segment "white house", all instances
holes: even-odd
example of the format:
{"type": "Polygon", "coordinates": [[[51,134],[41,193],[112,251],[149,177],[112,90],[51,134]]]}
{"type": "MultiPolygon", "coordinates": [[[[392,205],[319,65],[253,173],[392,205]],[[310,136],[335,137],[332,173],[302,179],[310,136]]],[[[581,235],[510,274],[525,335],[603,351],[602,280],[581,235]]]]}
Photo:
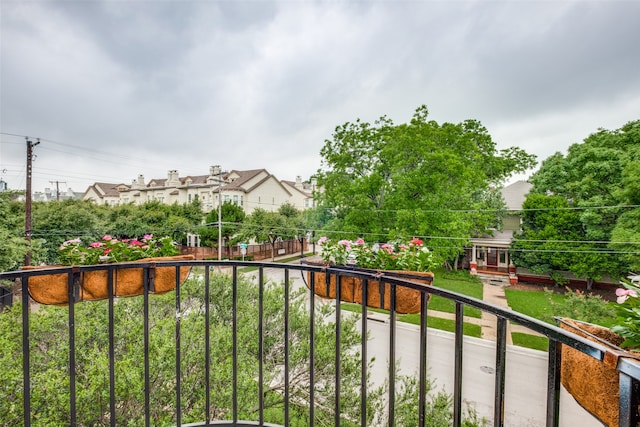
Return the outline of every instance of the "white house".
{"type": "Polygon", "coordinates": [[[507,208],[507,214],[503,221],[503,231],[495,230],[492,235],[488,235],[474,238],[471,239],[472,247],[470,251],[470,264],[473,273],[474,268],[488,271],[507,272],[510,264],[511,264],[508,251],[511,245],[513,234],[521,229],[521,216],[522,206],[532,186],[533,185],[525,181],[517,181],[503,188],[501,192],[507,208]]]}
{"type": "Polygon", "coordinates": [[[291,181],[281,181],[285,187],[292,195],[290,203],[300,210],[302,210],[315,207],[315,203],[313,198],[313,194],[317,189],[317,183],[315,179],[312,179],[309,183],[303,182],[300,176],[297,176],[295,182],[291,181]]]}
{"type": "Polygon", "coordinates": [[[219,203],[229,201],[243,207],[245,213],[250,214],[257,208],[274,211],[287,202],[302,210],[313,206],[313,197],[311,184],[302,184],[299,177],[295,184],[288,181],[281,181],[264,169],[248,170],[244,171],[234,170],[223,172],[219,166],[212,166],[206,175],[180,177],[177,170],[169,170],[167,178],[151,179],[147,184],[142,174],[130,184],[96,183],[89,187],[83,196],[83,200],[92,200],[98,203],[111,205],[132,203],[139,204],[155,200],[165,204],[188,204],[197,198],[202,202],[204,212],[216,209],[219,203]]]}
{"type": "Polygon", "coordinates": [[[123,202],[120,196],[120,191],[130,188],[123,184],[119,184],[96,182],[89,187],[82,196],[82,200],[92,200],[100,204],[115,205],[128,202],[123,202]]]}

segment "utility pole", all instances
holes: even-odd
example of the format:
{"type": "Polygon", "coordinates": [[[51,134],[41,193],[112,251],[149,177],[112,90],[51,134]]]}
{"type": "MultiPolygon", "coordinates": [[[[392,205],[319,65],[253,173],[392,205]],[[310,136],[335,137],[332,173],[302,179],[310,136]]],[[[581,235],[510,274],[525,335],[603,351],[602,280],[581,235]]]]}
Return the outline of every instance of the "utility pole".
{"type": "Polygon", "coordinates": [[[27,266],[31,265],[31,247],[32,227],[31,223],[32,215],[32,190],[31,186],[32,176],[33,147],[40,143],[39,138],[35,144],[34,142],[25,137],[27,146],[26,173],[26,183],[25,206],[25,238],[27,246],[27,251],[25,255],[25,265],[27,266]]]}
{"type": "Polygon", "coordinates": [[[59,191],[59,184],[61,183],[66,184],[66,182],[54,181],[49,181],[50,184],[54,184],[55,182],[56,188],[56,201],[58,201],[60,200],[59,191]]]}
{"type": "Polygon", "coordinates": [[[222,202],[222,172],[221,167],[219,170],[220,174],[218,177],[218,260],[221,260],[222,256],[222,232],[221,228],[222,224],[221,210],[222,202]]]}

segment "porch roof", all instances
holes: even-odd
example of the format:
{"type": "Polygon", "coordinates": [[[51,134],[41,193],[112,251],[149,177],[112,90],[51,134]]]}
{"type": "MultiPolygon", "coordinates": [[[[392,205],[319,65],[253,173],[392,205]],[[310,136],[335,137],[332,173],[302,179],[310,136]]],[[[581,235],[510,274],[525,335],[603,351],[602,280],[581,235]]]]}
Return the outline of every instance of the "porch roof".
{"type": "Polygon", "coordinates": [[[501,231],[495,230],[492,236],[485,235],[485,236],[470,239],[473,244],[477,246],[481,246],[502,247],[506,248],[510,247],[513,236],[513,230],[507,230],[501,231]]]}

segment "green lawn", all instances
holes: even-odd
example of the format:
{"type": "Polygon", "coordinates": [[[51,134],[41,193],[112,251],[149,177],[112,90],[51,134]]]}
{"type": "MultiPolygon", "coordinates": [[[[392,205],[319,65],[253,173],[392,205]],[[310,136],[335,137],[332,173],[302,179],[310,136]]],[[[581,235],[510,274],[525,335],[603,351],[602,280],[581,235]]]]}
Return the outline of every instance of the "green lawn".
{"type": "MultiPolygon", "coordinates": [[[[549,297],[554,305],[561,305],[568,299],[565,295],[556,293],[549,296],[547,292],[537,291],[514,290],[506,288],[505,292],[508,304],[513,310],[527,315],[548,323],[555,325],[553,308],[549,297]]],[[[581,311],[592,310],[590,314],[594,314],[596,307],[585,305],[582,310],[578,310],[569,317],[579,320],[583,320],[605,326],[611,326],[615,320],[613,313],[607,317],[601,317],[596,313],[596,319],[587,319],[581,318],[581,311]]],[[[616,304],[611,302],[607,304],[611,306],[616,304]]]]}
{"type": "MultiPolygon", "coordinates": [[[[535,318],[551,324],[555,324],[553,317],[552,307],[549,303],[548,297],[545,292],[537,291],[513,290],[505,287],[505,292],[508,304],[515,311],[535,318]]],[[[560,304],[564,300],[564,296],[560,294],[553,294],[552,299],[555,303],[560,304]]]]}
{"type": "MultiPolygon", "coordinates": [[[[562,309],[570,300],[567,295],[556,293],[551,294],[543,291],[536,291],[516,290],[506,288],[505,292],[508,304],[513,310],[551,324],[555,325],[554,316],[559,315],[587,321],[609,327],[616,321],[612,311],[608,316],[601,311],[602,306],[600,302],[595,305],[588,305],[585,301],[577,305],[572,305],[570,310],[562,309]],[[581,316],[590,316],[594,318],[586,319],[581,316]]],[[[530,334],[513,332],[512,334],[513,344],[543,351],[548,351],[548,338],[536,336],[530,334]]],[[[609,306],[616,303],[608,303],[609,306]]]]}
{"type": "MultiPolygon", "coordinates": [[[[440,318],[433,316],[429,316],[427,320],[427,326],[431,328],[443,330],[449,332],[455,332],[455,321],[453,320],[440,318]]],[[[464,323],[463,330],[465,335],[476,337],[481,337],[481,326],[469,323],[464,323]]],[[[420,325],[420,314],[397,314],[397,320],[399,321],[417,325],[420,325]]],[[[341,308],[346,311],[354,312],[360,314],[362,313],[362,306],[358,304],[348,303],[342,303],[341,308]]],[[[370,307],[366,309],[371,312],[376,312],[385,314],[389,314],[389,312],[385,310],[370,307]]]]}
{"type": "MultiPolygon", "coordinates": [[[[481,283],[477,277],[470,276],[468,272],[449,272],[442,270],[434,271],[434,286],[449,290],[476,298],[482,299],[483,289],[481,283]]],[[[430,302],[428,307],[430,311],[440,311],[450,313],[455,313],[455,302],[442,297],[432,295],[430,302]]],[[[427,321],[428,327],[451,332],[455,332],[455,321],[448,319],[439,318],[435,316],[429,316],[427,321]]],[[[469,323],[465,323],[463,329],[465,335],[477,337],[481,337],[481,326],[469,323]]],[[[401,321],[414,324],[419,324],[420,320],[420,314],[407,314],[403,315],[398,315],[398,320],[401,321]]],[[[477,318],[481,318],[481,311],[473,307],[464,307],[464,316],[477,318]]],[[[362,309],[360,305],[356,304],[343,303],[342,308],[346,310],[361,313],[362,309]]],[[[381,313],[388,314],[388,311],[374,308],[368,308],[368,310],[381,313]]]]}
{"type": "Polygon", "coordinates": [[[512,335],[512,339],[514,344],[519,346],[543,351],[548,351],[548,345],[549,341],[548,338],[524,333],[514,332],[510,335],[512,335]]]}
{"type": "MultiPolygon", "coordinates": [[[[427,326],[431,328],[443,330],[449,332],[455,332],[455,321],[453,320],[440,318],[432,316],[427,317],[427,326]]],[[[481,337],[481,326],[474,324],[464,322],[463,329],[464,335],[476,337],[481,337]]],[[[420,314],[408,314],[406,315],[401,315],[399,320],[409,323],[419,325],[420,321],[420,314]]]]}
{"type": "MultiPolygon", "coordinates": [[[[476,277],[472,276],[467,272],[450,272],[443,270],[434,271],[434,286],[469,296],[479,299],[483,299],[483,288],[480,280],[476,277]]],[[[455,313],[455,302],[433,294],[429,304],[429,309],[439,311],[450,313],[455,313]]],[[[481,311],[473,307],[464,306],[464,315],[470,317],[481,318],[481,311]]]]}

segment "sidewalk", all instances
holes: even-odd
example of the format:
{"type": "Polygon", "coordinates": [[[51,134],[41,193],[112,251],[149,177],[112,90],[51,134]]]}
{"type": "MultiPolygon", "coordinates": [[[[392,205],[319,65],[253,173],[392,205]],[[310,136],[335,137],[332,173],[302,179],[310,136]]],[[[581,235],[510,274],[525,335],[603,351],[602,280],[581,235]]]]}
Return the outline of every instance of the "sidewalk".
{"type": "MultiPolygon", "coordinates": [[[[504,285],[493,281],[489,279],[481,278],[483,285],[483,300],[494,305],[507,309],[510,309],[507,302],[504,290],[504,285]]],[[[481,321],[482,330],[481,337],[484,339],[496,341],[497,335],[497,317],[493,315],[483,311],[481,321]]],[[[508,321],[507,326],[507,344],[513,344],[511,333],[512,331],[512,326],[508,321]]]]}

